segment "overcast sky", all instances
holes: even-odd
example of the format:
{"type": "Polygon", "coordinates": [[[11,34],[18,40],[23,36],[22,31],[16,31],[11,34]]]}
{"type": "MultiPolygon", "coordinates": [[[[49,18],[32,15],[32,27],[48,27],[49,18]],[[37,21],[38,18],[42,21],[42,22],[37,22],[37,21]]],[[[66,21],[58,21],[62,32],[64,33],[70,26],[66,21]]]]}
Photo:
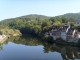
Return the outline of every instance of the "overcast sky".
{"type": "Polygon", "coordinates": [[[64,14],[69,13],[76,13],[80,12],[80,0],[0,0],[0,20],[6,19],[9,18],[13,18],[25,15],[32,14],[37,14],[49,16],[55,16],[64,14]]]}

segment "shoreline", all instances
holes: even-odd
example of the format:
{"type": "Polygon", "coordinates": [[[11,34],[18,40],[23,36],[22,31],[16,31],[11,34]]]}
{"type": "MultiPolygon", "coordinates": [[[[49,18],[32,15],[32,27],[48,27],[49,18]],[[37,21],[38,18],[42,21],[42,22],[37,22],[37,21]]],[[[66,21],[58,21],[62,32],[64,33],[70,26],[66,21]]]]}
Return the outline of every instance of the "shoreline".
{"type": "Polygon", "coordinates": [[[3,43],[7,38],[7,36],[5,35],[0,35],[0,43],[3,43]]]}
{"type": "Polygon", "coordinates": [[[22,36],[18,34],[17,35],[13,34],[14,35],[0,35],[0,42],[1,44],[6,40],[12,36],[22,36]]]}

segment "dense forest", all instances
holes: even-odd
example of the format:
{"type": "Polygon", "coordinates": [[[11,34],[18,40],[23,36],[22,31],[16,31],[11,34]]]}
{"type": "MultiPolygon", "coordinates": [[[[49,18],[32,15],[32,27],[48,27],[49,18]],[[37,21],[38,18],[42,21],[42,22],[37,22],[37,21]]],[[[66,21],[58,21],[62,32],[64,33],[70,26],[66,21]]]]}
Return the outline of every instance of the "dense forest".
{"type": "Polygon", "coordinates": [[[58,17],[70,19],[71,18],[76,19],[74,20],[80,19],[80,13],[68,13],[63,15],[57,16],[55,17],[59,18],[58,17]]]}
{"type": "Polygon", "coordinates": [[[69,14],[59,15],[61,16],[50,17],[41,15],[33,14],[19,17],[8,19],[7,19],[0,21],[0,25],[7,26],[12,29],[16,29],[20,30],[22,34],[34,34],[40,36],[41,36],[45,33],[52,29],[59,27],[66,23],[67,23],[68,20],[73,19],[75,20],[80,19],[80,13],[67,13],[69,14]]]}

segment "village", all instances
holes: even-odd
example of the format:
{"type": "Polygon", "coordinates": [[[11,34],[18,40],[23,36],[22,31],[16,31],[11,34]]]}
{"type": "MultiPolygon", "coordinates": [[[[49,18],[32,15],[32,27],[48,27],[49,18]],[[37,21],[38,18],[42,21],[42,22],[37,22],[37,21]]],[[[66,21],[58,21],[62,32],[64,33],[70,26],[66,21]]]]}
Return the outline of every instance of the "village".
{"type": "Polygon", "coordinates": [[[49,34],[53,39],[54,40],[56,41],[57,38],[61,38],[63,40],[67,42],[71,42],[78,43],[78,42],[80,38],[80,32],[76,29],[74,27],[70,26],[70,23],[74,23],[75,26],[80,26],[80,20],[69,20],[67,24],[62,26],[62,27],[57,28],[55,29],[51,29],[53,30],[49,31],[49,34]]]}

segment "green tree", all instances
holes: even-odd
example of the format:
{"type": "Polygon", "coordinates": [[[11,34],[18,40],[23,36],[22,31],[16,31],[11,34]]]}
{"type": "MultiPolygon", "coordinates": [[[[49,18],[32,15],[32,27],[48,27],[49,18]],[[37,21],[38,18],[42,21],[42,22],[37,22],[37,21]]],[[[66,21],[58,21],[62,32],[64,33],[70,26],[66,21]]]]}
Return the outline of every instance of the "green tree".
{"type": "Polygon", "coordinates": [[[51,20],[52,22],[56,22],[58,20],[54,17],[53,17],[48,20],[51,20]]]}
{"type": "Polygon", "coordinates": [[[74,23],[72,21],[70,24],[71,27],[74,27],[74,23]]]}

